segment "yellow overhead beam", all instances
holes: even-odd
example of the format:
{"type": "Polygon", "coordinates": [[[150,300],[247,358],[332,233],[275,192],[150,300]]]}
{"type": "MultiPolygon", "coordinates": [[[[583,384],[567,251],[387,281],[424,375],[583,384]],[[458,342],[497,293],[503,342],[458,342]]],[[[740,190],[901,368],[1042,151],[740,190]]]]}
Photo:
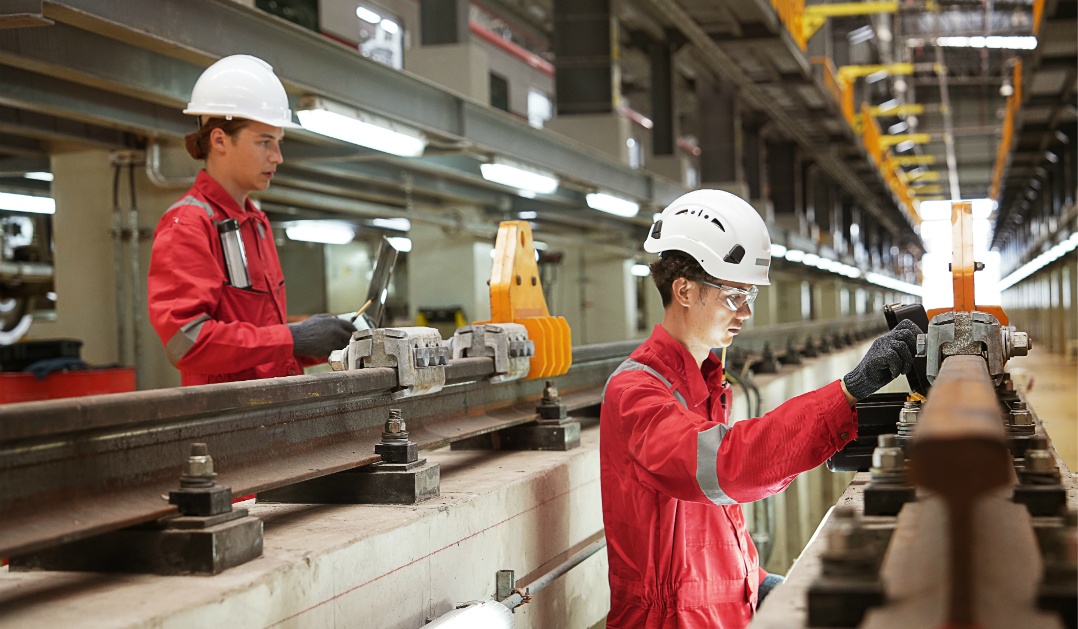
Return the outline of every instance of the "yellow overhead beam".
{"type": "Polygon", "coordinates": [[[936,171],[917,172],[913,171],[905,173],[910,181],[917,182],[930,182],[939,181],[941,177],[940,173],[936,171]]]}
{"type": "Polygon", "coordinates": [[[925,133],[916,133],[912,134],[904,134],[884,135],[880,136],[879,141],[881,146],[886,147],[894,146],[903,142],[909,141],[915,144],[923,144],[931,142],[932,138],[931,134],[925,133]]]}
{"type": "Polygon", "coordinates": [[[933,155],[924,155],[920,156],[897,156],[892,158],[895,165],[900,167],[911,166],[932,165],[936,163],[937,158],[933,155]]]}
{"type": "Polygon", "coordinates": [[[869,108],[870,114],[875,117],[888,116],[921,115],[925,112],[925,106],[922,104],[905,104],[892,106],[886,109],[881,106],[869,108]]]}
{"type": "Polygon", "coordinates": [[[920,200],[921,195],[934,194],[938,194],[942,192],[942,186],[938,185],[927,185],[923,186],[910,187],[910,196],[917,196],[920,200]]]}
{"type": "Polygon", "coordinates": [[[838,69],[838,74],[840,78],[852,81],[854,79],[863,77],[882,72],[889,76],[910,75],[914,73],[914,63],[894,63],[889,64],[851,65],[843,66],[838,69]]]}
{"type": "Polygon", "coordinates": [[[805,41],[809,39],[825,24],[827,19],[831,17],[843,17],[898,12],[898,1],[873,1],[871,2],[850,2],[819,4],[805,6],[802,18],[802,34],[805,41]]]}

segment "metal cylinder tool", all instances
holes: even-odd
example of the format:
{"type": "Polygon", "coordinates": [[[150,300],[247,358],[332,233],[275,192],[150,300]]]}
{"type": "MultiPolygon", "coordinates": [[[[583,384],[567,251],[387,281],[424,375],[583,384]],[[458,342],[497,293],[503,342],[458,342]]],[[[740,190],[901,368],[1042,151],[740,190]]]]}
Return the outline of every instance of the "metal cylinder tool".
{"type": "Polygon", "coordinates": [[[235,288],[250,288],[250,282],[244,244],[239,229],[239,223],[237,219],[226,219],[217,223],[217,228],[221,242],[229,281],[235,288]]]}

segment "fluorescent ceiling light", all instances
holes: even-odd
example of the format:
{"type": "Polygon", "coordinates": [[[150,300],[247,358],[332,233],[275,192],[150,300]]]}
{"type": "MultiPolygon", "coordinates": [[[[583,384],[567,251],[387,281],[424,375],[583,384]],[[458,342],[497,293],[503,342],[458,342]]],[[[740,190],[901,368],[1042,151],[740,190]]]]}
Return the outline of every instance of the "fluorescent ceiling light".
{"type": "MultiPolygon", "coordinates": [[[[950,220],[951,214],[952,201],[944,200],[928,200],[919,202],[918,213],[922,221],[950,220]]],[[[976,219],[987,219],[997,207],[998,203],[990,199],[975,199],[962,201],[972,203],[972,216],[976,219]]]]}
{"type": "Polygon", "coordinates": [[[648,265],[642,264],[634,264],[630,270],[631,274],[637,277],[647,277],[650,273],[650,269],[648,265]]]}
{"type": "Polygon", "coordinates": [[[955,37],[938,37],[936,41],[937,45],[945,47],[979,48],[1002,49],[1033,50],[1037,47],[1037,38],[1033,36],[977,36],[967,37],[957,36],[955,37]]]}
{"type": "Polygon", "coordinates": [[[387,239],[392,246],[400,252],[410,252],[412,248],[412,242],[409,238],[403,237],[389,237],[387,239]]]}
{"type": "Polygon", "coordinates": [[[369,221],[371,226],[390,230],[406,232],[410,230],[410,220],[406,218],[374,218],[369,221]]]}
{"type": "Polygon", "coordinates": [[[897,99],[891,99],[879,105],[879,109],[881,113],[885,113],[898,107],[900,103],[897,99]]]}
{"type": "Polygon", "coordinates": [[[549,194],[558,189],[559,181],[553,173],[498,159],[493,162],[480,165],[482,176],[489,181],[521,190],[526,190],[542,194],[549,194]]]}
{"type": "Polygon", "coordinates": [[[396,34],[399,30],[399,26],[394,22],[388,19],[383,19],[380,23],[381,28],[388,33],[392,34],[396,34]]]}
{"type": "Polygon", "coordinates": [[[381,16],[375,12],[365,7],[360,6],[356,10],[357,17],[371,24],[379,24],[382,20],[381,16]]]}
{"type": "Polygon", "coordinates": [[[871,283],[888,288],[916,296],[923,296],[923,290],[921,287],[893,278],[878,273],[870,272],[864,275],[865,279],[871,283]]]}
{"type": "Polygon", "coordinates": [[[55,214],[55,203],[54,199],[47,197],[25,195],[0,192],[0,210],[42,214],[55,214]]]}
{"type": "Polygon", "coordinates": [[[586,201],[589,207],[615,215],[625,217],[631,217],[636,216],[639,210],[639,205],[632,201],[604,193],[590,193],[586,195],[586,201]]]}
{"type": "Polygon", "coordinates": [[[521,220],[532,220],[537,218],[537,211],[522,211],[518,213],[518,218],[521,220]]]}
{"type": "Polygon", "coordinates": [[[770,257],[783,258],[787,254],[787,249],[784,245],[772,243],[770,257]]]}
{"type": "Polygon", "coordinates": [[[916,145],[913,141],[907,140],[899,143],[895,146],[896,152],[902,152],[907,151],[915,147],[916,145]]]}
{"type": "Polygon", "coordinates": [[[820,258],[818,255],[811,253],[806,253],[803,257],[803,264],[810,266],[816,266],[816,265],[820,258]]]}
{"type": "Polygon", "coordinates": [[[909,129],[909,126],[906,122],[902,121],[892,125],[888,129],[888,133],[893,135],[896,134],[901,133],[909,129]]]}
{"type": "Polygon", "coordinates": [[[339,221],[308,220],[310,221],[293,221],[285,225],[285,233],[290,240],[328,244],[344,244],[352,241],[355,236],[355,226],[339,221]]]}
{"type": "Polygon", "coordinates": [[[318,97],[305,97],[301,102],[296,114],[305,129],[323,135],[376,150],[404,157],[416,157],[422,155],[427,143],[426,137],[420,132],[407,126],[318,97]]]}
{"type": "Polygon", "coordinates": [[[28,172],[24,174],[24,178],[48,182],[52,182],[54,179],[54,175],[50,172],[45,172],[38,171],[34,172],[28,172]]]}
{"type": "Polygon", "coordinates": [[[795,262],[800,262],[804,261],[806,255],[804,251],[799,250],[795,249],[788,249],[785,256],[788,261],[795,262]]]}

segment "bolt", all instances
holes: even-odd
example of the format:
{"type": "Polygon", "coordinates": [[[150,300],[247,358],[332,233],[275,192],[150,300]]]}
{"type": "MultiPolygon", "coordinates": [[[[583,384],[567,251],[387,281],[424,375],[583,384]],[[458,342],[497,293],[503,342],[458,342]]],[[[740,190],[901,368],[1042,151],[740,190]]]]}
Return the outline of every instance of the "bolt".
{"type": "Polygon", "coordinates": [[[181,477],[181,487],[202,486],[210,486],[214,484],[215,476],[212,457],[209,457],[207,443],[191,443],[189,455],[185,463],[181,477]]]}
{"type": "Polygon", "coordinates": [[[542,399],[542,403],[553,403],[557,401],[559,397],[558,389],[556,388],[551,380],[547,380],[544,387],[542,399]]]}
{"type": "Polygon", "coordinates": [[[833,553],[841,553],[858,549],[861,545],[860,541],[861,524],[856,510],[851,507],[836,507],[832,515],[832,522],[828,529],[827,539],[828,543],[828,552],[833,553]]]}
{"type": "Polygon", "coordinates": [[[1026,402],[1018,400],[1020,401],[1015,401],[1011,403],[1011,410],[1022,410],[1027,409],[1026,402]]]}
{"type": "Polygon", "coordinates": [[[916,341],[916,355],[919,357],[925,357],[927,354],[927,334],[918,334],[916,341]]]}
{"type": "Polygon", "coordinates": [[[1031,348],[1031,344],[1027,333],[1023,332],[1013,332],[1011,335],[1011,356],[1025,356],[1031,348]]]}
{"type": "Polygon", "coordinates": [[[385,425],[382,437],[382,441],[391,440],[406,440],[408,436],[406,429],[406,424],[402,417],[401,409],[390,409],[390,416],[385,425]]]}

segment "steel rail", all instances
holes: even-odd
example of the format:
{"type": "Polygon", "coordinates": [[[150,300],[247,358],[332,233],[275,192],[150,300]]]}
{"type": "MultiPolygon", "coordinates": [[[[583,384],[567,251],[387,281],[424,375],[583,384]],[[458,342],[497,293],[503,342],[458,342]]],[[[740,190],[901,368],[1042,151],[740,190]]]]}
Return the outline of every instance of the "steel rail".
{"type": "MultiPolygon", "coordinates": [[[[374,451],[391,408],[401,408],[412,440],[422,449],[437,448],[459,440],[531,421],[545,382],[537,380],[490,384],[485,379],[493,373],[492,358],[469,358],[451,361],[447,369],[447,386],[438,393],[396,400],[390,395],[397,385],[394,369],[374,369],[172,389],[6,405],[0,413],[0,557],[21,554],[175,514],[175,508],[167,503],[167,492],[175,488],[191,442],[206,442],[218,473],[218,483],[231,488],[234,496],[256,493],[379,461],[374,451]]],[[[574,365],[567,374],[553,379],[570,411],[597,405],[606,378],[628,353],[627,345],[612,344],[574,349],[574,365]]]]}
{"type": "Polygon", "coordinates": [[[947,509],[950,582],[947,621],[954,626],[968,626],[976,623],[975,612],[976,587],[985,587],[985,581],[974,567],[974,505],[990,493],[1012,484],[1014,472],[1005,438],[1001,412],[993,383],[983,356],[953,355],[943,362],[921,414],[912,443],[910,468],[911,479],[916,486],[930,490],[942,497],[947,509]]]}

